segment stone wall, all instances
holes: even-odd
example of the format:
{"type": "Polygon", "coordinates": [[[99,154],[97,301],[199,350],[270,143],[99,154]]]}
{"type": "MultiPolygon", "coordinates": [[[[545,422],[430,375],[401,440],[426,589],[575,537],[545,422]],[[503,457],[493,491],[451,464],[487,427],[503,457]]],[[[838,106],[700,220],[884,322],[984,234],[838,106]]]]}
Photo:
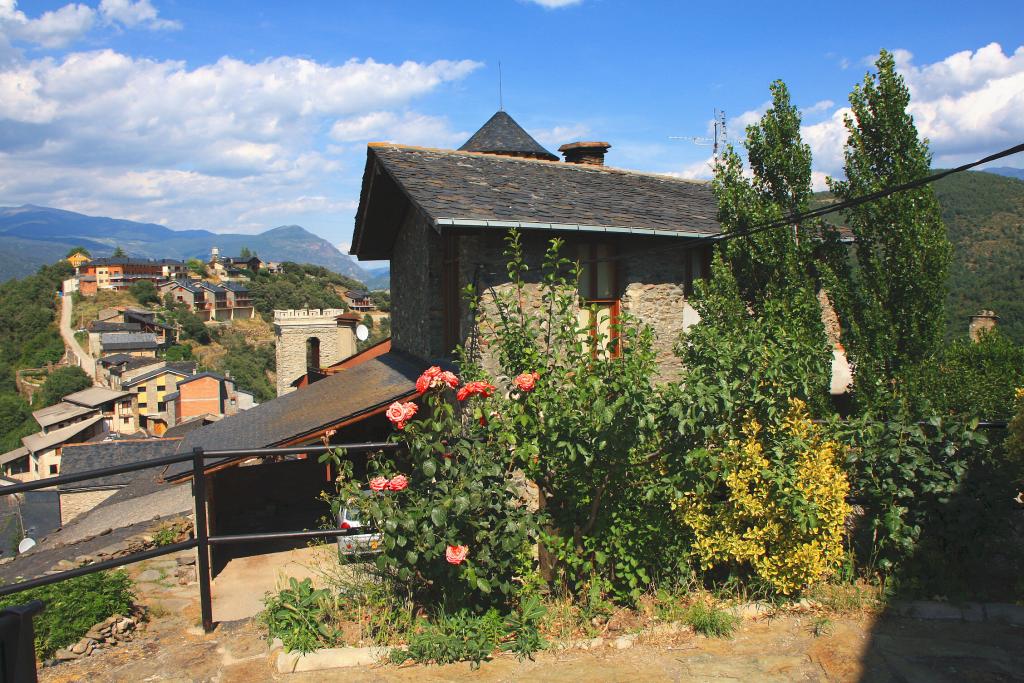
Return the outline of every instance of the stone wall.
{"type": "MultiPolygon", "coordinates": [[[[699,320],[699,316],[687,301],[685,289],[693,255],[675,242],[631,236],[602,242],[610,243],[617,258],[618,293],[622,311],[633,315],[641,322],[651,326],[655,334],[654,345],[659,371],[658,379],[666,381],[678,378],[682,364],[674,353],[674,347],[682,331],[699,320]]],[[[504,230],[467,232],[457,237],[460,287],[476,283],[486,315],[495,316],[494,294],[511,287],[506,269],[504,230]]],[[[543,255],[552,236],[548,233],[524,232],[521,237],[528,270],[525,276],[524,303],[540,314],[540,280],[543,255]]],[[[473,320],[467,305],[461,304],[460,337],[468,344],[473,328],[473,320]]],[[[565,257],[575,259],[588,237],[569,236],[561,252],[565,257]]],[[[494,377],[497,373],[497,361],[483,348],[484,367],[494,377]]],[[[483,327],[480,331],[484,344],[493,331],[483,327]]]]}
{"type": "Polygon", "coordinates": [[[352,327],[339,324],[336,318],[346,312],[341,309],[300,309],[274,311],[274,323],[276,342],[277,395],[281,396],[294,390],[291,384],[297,379],[305,375],[307,370],[307,341],[312,338],[318,339],[320,344],[320,366],[325,367],[335,364],[354,354],[356,349],[356,342],[352,327]]]}
{"type": "Polygon", "coordinates": [[[71,521],[82,514],[94,508],[118,491],[118,489],[107,489],[103,490],[61,493],[60,498],[61,525],[66,526],[71,521]]]}
{"type": "Polygon", "coordinates": [[[441,238],[417,211],[410,211],[397,237],[391,260],[391,320],[392,348],[429,360],[444,356],[448,350],[443,349],[443,304],[441,288],[441,269],[442,265],[441,238]]]}

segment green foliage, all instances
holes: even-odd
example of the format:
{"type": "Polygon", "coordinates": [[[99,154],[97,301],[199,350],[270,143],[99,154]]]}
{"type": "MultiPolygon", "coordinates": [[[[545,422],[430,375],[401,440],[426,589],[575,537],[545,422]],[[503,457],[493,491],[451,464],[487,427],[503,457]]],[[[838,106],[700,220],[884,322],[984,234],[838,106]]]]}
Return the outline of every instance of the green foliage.
{"type": "Polygon", "coordinates": [[[164,352],[163,356],[165,360],[170,362],[177,361],[186,361],[193,360],[193,354],[191,346],[179,344],[175,344],[167,348],[164,352]]]}
{"type": "Polygon", "coordinates": [[[73,270],[66,260],[52,265],[41,267],[36,274],[17,280],[11,280],[0,284],[0,367],[7,366],[11,371],[27,367],[40,367],[49,362],[58,362],[64,353],[64,347],[56,327],[55,314],[56,296],[64,279],[73,275],[73,270]]]}
{"type": "Polygon", "coordinates": [[[381,311],[386,312],[390,312],[391,302],[390,291],[385,290],[370,291],[370,298],[376,308],[381,311]]]}
{"type": "Polygon", "coordinates": [[[243,259],[248,259],[255,255],[250,251],[248,247],[243,246],[240,251],[239,256],[243,259]]]}
{"type": "Polygon", "coordinates": [[[190,258],[186,263],[188,270],[193,273],[201,277],[205,277],[207,275],[206,264],[201,260],[197,258],[190,258]]]}
{"type": "Polygon", "coordinates": [[[275,349],[273,345],[267,344],[256,345],[248,343],[243,334],[230,328],[220,328],[217,333],[217,342],[224,346],[227,352],[218,363],[216,369],[221,372],[228,372],[239,387],[252,392],[259,403],[276,398],[276,390],[268,378],[267,371],[273,371],[276,365],[275,349]]]}
{"type": "Polygon", "coordinates": [[[38,599],[46,605],[45,610],[33,620],[35,632],[35,654],[41,659],[48,659],[60,648],[66,647],[81,639],[92,626],[115,614],[127,615],[131,611],[134,598],[131,581],[123,571],[97,573],[71,579],[60,583],[27,590],[0,598],[0,608],[21,604],[38,599]]]}
{"type": "Polygon", "coordinates": [[[37,431],[37,425],[34,420],[30,406],[20,395],[13,393],[0,393],[0,452],[6,452],[21,446],[21,438],[37,431]]]}
{"type": "Polygon", "coordinates": [[[740,618],[706,601],[698,601],[687,610],[683,618],[684,622],[693,628],[696,633],[709,637],[724,638],[730,638],[740,623],[740,618]]]}
{"type": "Polygon", "coordinates": [[[532,660],[535,653],[546,648],[547,644],[540,632],[540,625],[546,616],[547,610],[539,596],[534,594],[524,598],[518,609],[511,614],[505,621],[505,628],[509,635],[508,639],[502,643],[502,650],[514,653],[520,661],[527,658],[532,660]]]}
{"type": "Polygon", "coordinates": [[[69,250],[64,258],[69,258],[77,254],[81,254],[87,257],[91,257],[90,252],[84,247],[80,246],[76,246],[69,250]]]}
{"type": "MultiPolygon", "coordinates": [[[[720,249],[721,256],[731,274],[729,288],[734,288],[745,309],[758,317],[771,308],[772,325],[784,323],[788,334],[819,350],[824,348],[825,335],[817,293],[821,274],[841,267],[845,254],[834,229],[821,221],[812,221],[787,228],[774,229],[726,241],[720,249]]],[[[719,220],[725,233],[741,232],[753,226],[807,210],[813,194],[811,184],[811,151],[801,138],[799,110],[791,103],[788,89],[781,80],[771,84],[772,104],[758,123],[747,126],[745,143],[752,173],[748,178],[738,154],[729,146],[716,166],[713,187],[719,206],[719,220]]],[[[804,377],[816,387],[806,397],[813,407],[821,410],[827,400],[830,365],[818,363],[813,369],[813,375],[804,377]]]]}
{"type": "Polygon", "coordinates": [[[153,534],[153,540],[157,547],[161,547],[173,544],[178,535],[178,531],[172,526],[163,526],[155,531],[153,534]]]}
{"type": "MultiPolygon", "coordinates": [[[[909,380],[927,358],[936,352],[945,332],[944,308],[946,276],[952,253],[932,187],[922,186],[848,209],[843,215],[855,238],[855,267],[837,275],[827,284],[837,303],[841,320],[848,327],[843,340],[855,370],[854,397],[860,408],[889,408],[893,396],[919,414],[921,409],[909,380]]],[[[829,179],[829,188],[839,199],[851,199],[930,175],[931,157],[926,141],[921,140],[908,109],[910,95],[901,76],[896,73],[893,55],[883,50],[876,63],[878,74],[868,74],[849,96],[853,116],[846,116],[845,180],[829,179]]]]}
{"type": "Polygon", "coordinates": [[[347,289],[366,289],[362,283],[338,274],[319,266],[286,262],[281,265],[282,271],[280,275],[272,275],[261,272],[252,279],[249,286],[256,310],[266,319],[271,320],[274,309],[326,308],[347,308],[338,292],[347,289]]]}
{"type": "Polygon", "coordinates": [[[193,312],[187,309],[187,307],[181,306],[167,312],[166,317],[169,322],[176,323],[180,326],[181,338],[193,340],[200,344],[209,344],[211,341],[210,333],[204,322],[193,312]]]}
{"type": "Polygon", "coordinates": [[[921,375],[916,381],[916,386],[931,402],[932,408],[937,414],[979,418],[983,420],[1007,420],[1013,415],[1015,389],[1024,385],[1024,346],[1016,344],[997,330],[983,335],[976,344],[964,339],[957,340],[944,346],[941,351],[922,368],[921,375]]]}
{"type": "Polygon", "coordinates": [[[331,592],[325,589],[315,589],[309,578],[300,581],[291,576],[288,586],[275,594],[269,594],[264,598],[265,609],[260,616],[262,624],[266,627],[270,638],[280,638],[287,651],[298,651],[305,654],[322,647],[332,647],[342,642],[342,636],[332,625],[323,619],[325,613],[330,612],[331,592]]]}
{"type": "Polygon", "coordinates": [[[374,326],[373,318],[369,314],[365,314],[360,322],[369,329],[367,330],[373,330],[374,326]]]}
{"type": "Polygon", "coordinates": [[[160,300],[156,287],[153,282],[146,280],[140,280],[130,285],[129,290],[130,294],[134,297],[139,304],[144,305],[151,303],[158,303],[160,300]]]}
{"type": "Polygon", "coordinates": [[[947,286],[947,338],[952,339],[965,337],[970,316],[982,309],[993,309],[1001,316],[1000,331],[1018,344],[1024,344],[1024,281],[1020,275],[1024,259],[1024,181],[981,172],[971,172],[950,176],[935,183],[934,188],[954,251],[947,286]]]}
{"type": "Polygon", "coordinates": [[[905,575],[916,573],[923,577],[936,574],[926,568],[935,562],[946,572],[971,557],[981,559],[985,554],[980,540],[991,537],[992,528],[1008,520],[987,504],[986,499],[999,496],[995,490],[972,490],[985,471],[993,471],[992,453],[985,434],[975,429],[976,423],[950,418],[933,418],[925,426],[909,420],[886,422],[867,417],[840,423],[836,426],[836,436],[851,446],[846,467],[850,478],[852,498],[864,511],[850,542],[862,565],[890,575],[900,569],[905,575]],[[926,558],[922,551],[921,542],[927,536],[936,553],[926,558]]]}
{"type": "MultiPolygon", "coordinates": [[[[408,458],[401,470],[390,456],[372,456],[368,465],[370,478],[407,476],[408,487],[397,491],[385,490],[369,496],[361,495],[367,483],[342,476],[338,481],[338,496],[331,501],[334,516],[343,507],[354,505],[361,510],[364,520],[382,532],[382,552],[376,559],[376,569],[392,579],[418,601],[430,605],[443,604],[453,610],[506,606],[516,592],[517,551],[536,535],[532,519],[507,477],[507,452],[476,419],[488,408],[476,402],[489,400],[474,396],[459,403],[459,414],[446,386],[429,389],[422,399],[421,415],[407,424],[396,436],[407,445],[408,458]],[[445,558],[449,547],[467,546],[469,555],[460,564],[445,558]]],[[[338,454],[333,454],[334,463],[342,465],[338,454]]]]}
{"type": "Polygon", "coordinates": [[[56,404],[65,396],[92,386],[92,378],[83,370],[76,366],[60,367],[50,373],[42,387],[40,398],[44,407],[56,404]]]}
{"type": "Polygon", "coordinates": [[[117,246],[114,250],[112,254],[112,258],[123,258],[127,257],[127,253],[125,251],[121,246],[117,246]]]}
{"type": "Polygon", "coordinates": [[[447,664],[460,661],[469,661],[474,669],[483,662],[489,660],[503,633],[501,615],[492,608],[482,616],[477,616],[465,611],[457,612],[451,615],[442,614],[432,622],[425,622],[410,636],[407,651],[391,650],[392,663],[401,663],[410,659],[419,663],[447,664]]]}
{"type": "MultiPolygon", "coordinates": [[[[566,584],[572,591],[581,590],[594,574],[609,580],[611,590],[621,599],[634,599],[659,577],[678,573],[685,553],[667,512],[672,489],[665,485],[657,425],[652,413],[654,361],[651,330],[624,314],[612,336],[590,335],[578,322],[579,301],[576,287],[578,267],[560,256],[561,240],[550,241],[536,288],[528,280],[518,232],[511,231],[507,239],[508,274],[512,286],[497,292],[493,301],[478,303],[479,322],[497,356],[504,381],[511,382],[516,375],[538,373],[534,389],[516,391],[495,407],[501,418],[488,421],[488,429],[513,456],[513,463],[538,485],[544,526],[542,569],[546,579],[566,584]]],[[[476,411],[474,418],[486,417],[486,412],[476,411]]]]}

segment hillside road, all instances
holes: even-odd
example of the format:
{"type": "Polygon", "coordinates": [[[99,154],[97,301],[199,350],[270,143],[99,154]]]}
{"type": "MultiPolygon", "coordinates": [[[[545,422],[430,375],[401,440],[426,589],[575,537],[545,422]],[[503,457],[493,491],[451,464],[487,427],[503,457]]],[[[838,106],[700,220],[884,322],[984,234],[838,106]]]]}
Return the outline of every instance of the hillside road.
{"type": "Polygon", "coordinates": [[[71,326],[72,320],[72,297],[66,293],[61,299],[61,307],[60,332],[66,347],[70,349],[73,355],[77,360],[77,365],[93,378],[94,382],[96,378],[96,362],[80,345],[75,337],[71,326]]]}

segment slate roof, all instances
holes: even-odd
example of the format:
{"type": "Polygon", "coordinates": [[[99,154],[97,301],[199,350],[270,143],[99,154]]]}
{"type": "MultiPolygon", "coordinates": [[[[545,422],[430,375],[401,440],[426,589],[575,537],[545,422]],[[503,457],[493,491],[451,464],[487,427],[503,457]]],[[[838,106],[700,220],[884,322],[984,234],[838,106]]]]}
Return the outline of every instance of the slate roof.
{"type": "MultiPolygon", "coordinates": [[[[157,458],[173,455],[180,439],[172,438],[160,439],[124,439],[68,445],[63,448],[61,462],[61,474],[73,474],[96,469],[151,460],[157,458]]],[[[148,471],[147,470],[118,474],[59,486],[60,491],[125,486],[148,471]]]]}
{"type": "Polygon", "coordinates": [[[133,258],[127,257],[105,257],[95,259],[89,262],[88,265],[140,265],[157,266],[170,265],[185,266],[184,262],[171,259],[162,259],[158,260],[133,258]]]}
{"type": "MultiPolygon", "coordinates": [[[[162,364],[164,361],[158,358],[146,357],[139,357],[131,356],[129,360],[123,362],[123,368],[119,368],[115,366],[110,368],[110,373],[116,376],[120,376],[127,372],[151,365],[162,364]]],[[[121,365],[122,363],[116,364],[121,365]]]]}
{"type": "Polygon", "coordinates": [[[517,154],[530,155],[556,162],[559,158],[547,150],[523,129],[510,115],[503,111],[498,111],[468,140],[458,150],[466,151],[495,154],[517,154]]]}
{"type": "Polygon", "coordinates": [[[155,349],[159,346],[154,333],[101,333],[100,338],[100,342],[101,348],[105,351],[111,351],[133,349],[155,349]]]}
{"type": "Polygon", "coordinates": [[[89,331],[94,333],[113,332],[140,332],[142,328],[139,323],[123,323],[104,321],[92,321],[88,327],[89,331]]]}
{"type": "Polygon", "coordinates": [[[80,405],[76,405],[72,403],[62,401],[56,404],[33,412],[33,416],[41,427],[45,428],[63,421],[84,415],[94,412],[95,408],[80,405]]]}
{"type": "Polygon", "coordinates": [[[23,445],[34,453],[38,452],[62,443],[76,436],[80,433],[103,419],[99,414],[85,420],[45,434],[41,432],[29,435],[22,438],[23,445]]]}
{"type": "MultiPolygon", "coordinates": [[[[392,352],[365,361],[298,390],[189,432],[178,445],[178,453],[190,452],[195,446],[210,450],[259,448],[275,446],[311,434],[347,419],[370,413],[399,399],[415,394],[415,381],[429,364],[408,354],[392,352]]],[[[187,476],[191,470],[190,462],[169,466],[165,477],[170,478],[187,476]]],[[[223,461],[207,460],[209,466],[223,461]]]]}
{"type": "Polygon", "coordinates": [[[221,285],[224,289],[240,293],[248,293],[249,291],[248,287],[242,283],[232,282],[225,282],[221,285]]]}
{"type": "Polygon", "coordinates": [[[494,155],[373,143],[369,147],[352,251],[361,258],[389,258],[396,225],[394,204],[403,204],[385,185],[397,185],[403,196],[424,212],[439,232],[446,226],[507,229],[515,228],[694,238],[720,233],[717,205],[709,183],[601,166],[551,162],[494,155]],[[370,180],[379,167],[390,178],[370,180]]]}
{"type": "Polygon", "coordinates": [[[129,354],[121,353],[117,353],[101,357],[98,361],[101,365],[107,366],[118,365],[127,362],[136,357],[129,354]]]}
{"type": "Polygon", "coordinates": [[[199,287],[188,280],[177,279],[172,282],[181,288],[194,294],[200,293],[201,291],[199,287]]]}
{"type": "Polygon", "coordinates": [[[184,384],[206,377],[212,378],[220,382],[224,382],[226,378],[221,375],[208,371],[194,374],[182,380],[177,383],[178,387],[184,384]]]}
{"type": "Polygon", "coordinates": [[[100,387],[91,387],[65,396],[62,400],[68,402],[95,408],[103,404],[129,395],[128,392],[121,391],[100,387]]]}
{"type": "Polygon", "coordinates": [[[176,374],[182,377],[186,377],[192,374],[196,367],[195,361],[178,361],[171,362],[122,382],[122,387],[130,387],[158,376],[168,373],[176,374]]]}
{"type": "Polygon", "coordinates": [[[0,455],[0,465],[4,465],[14,460],[27,456],[30,452],[28,448],[24,446],[21,446],[0,455]]]}

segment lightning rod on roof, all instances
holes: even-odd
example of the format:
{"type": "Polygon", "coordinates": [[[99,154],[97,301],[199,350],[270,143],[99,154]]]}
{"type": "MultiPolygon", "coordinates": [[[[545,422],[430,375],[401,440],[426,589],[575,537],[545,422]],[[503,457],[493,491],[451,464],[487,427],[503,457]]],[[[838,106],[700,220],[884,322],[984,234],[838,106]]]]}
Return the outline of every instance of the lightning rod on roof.
{"type": "Polygon", "coordinates": [[[501,62],[499,59],[498,63],[499,77],[498,87],[499,93],[499,111],[504,111],[503,106],[502,78],[502,69],[501,62]]]}

